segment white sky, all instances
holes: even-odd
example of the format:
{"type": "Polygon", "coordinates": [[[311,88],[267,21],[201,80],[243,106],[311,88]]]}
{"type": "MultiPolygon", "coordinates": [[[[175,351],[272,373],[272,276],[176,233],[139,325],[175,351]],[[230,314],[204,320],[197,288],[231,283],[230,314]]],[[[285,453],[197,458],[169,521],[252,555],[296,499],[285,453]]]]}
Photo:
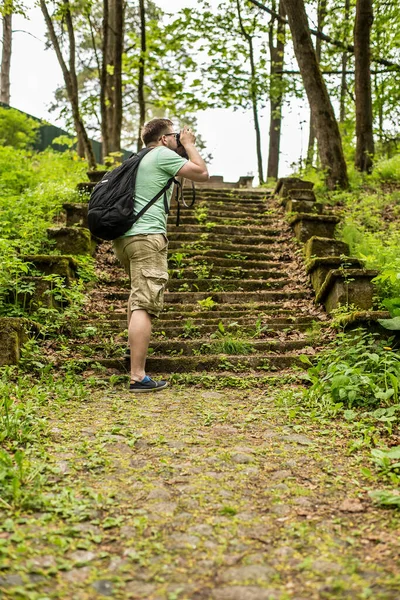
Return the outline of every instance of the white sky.
{"type": "MultiPolygon", "coordinates": [[[[27,0],[30,21],[14,16],[13,28],[14,32],[11,71],[11,105],[36,117],[43,118],[56,125],[63,127],[63,123],[59,121],[48,110],[56,88],[63,84],[63,77],[53,49],[45,50],[45,25],[40,9],[34,6],[34,0],[27,0]]],[[[244,112],[225,109],[206,110],[198,114],[199,131],[207,144],[207,151],[214,157],[210,167],[210,175],[223,175],[226,181],[237,181],[239,176],[257,172],[254,131],[251,112],[244,112]]],[[[298,161],[306,151],[308,135],[308,110],[302,101],[292,100],[290,106],[285,106],[284,113],[281,148],[280,177],[291,173],[291,164],[298,161]]],[[[260,123],[262,131],[264,172],[266,170],[268,146],[269,110],[265,108],[261,113],[260,123]]],[[[170,12],[186,7],[196,6],[196,0],[156,0],[161,7],[170,12]]]]}

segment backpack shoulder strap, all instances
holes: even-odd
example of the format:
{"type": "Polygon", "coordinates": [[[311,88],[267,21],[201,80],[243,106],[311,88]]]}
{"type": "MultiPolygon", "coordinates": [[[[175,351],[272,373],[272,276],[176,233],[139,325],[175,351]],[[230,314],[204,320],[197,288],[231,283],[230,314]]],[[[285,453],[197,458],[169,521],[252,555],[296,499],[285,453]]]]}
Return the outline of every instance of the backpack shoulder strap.
{"type": "Polygon", "coordinates": [[[137,220],[157,201],[164,193],[164,204],[165,210],[168,215],[169,212],[168,203],[166,195],[166,191],[168,190],[172,183],[176,181],[174,177],[171,177],[166,184],[156,195],[156,196],[145,205],[134,218],[132,225],[137,222],[137,220]]]}

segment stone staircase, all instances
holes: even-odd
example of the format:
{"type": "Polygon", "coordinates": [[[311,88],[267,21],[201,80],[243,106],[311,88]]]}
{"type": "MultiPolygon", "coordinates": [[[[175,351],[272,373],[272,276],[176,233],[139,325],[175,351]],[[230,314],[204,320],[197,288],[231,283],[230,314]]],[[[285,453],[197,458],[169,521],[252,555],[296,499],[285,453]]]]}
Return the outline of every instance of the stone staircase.
{"type": "MultiPolygon", "coordinates": [[[[271,192],[263,190],[231,190],[202,188],[198,193],[194,209],[182,211],[180,227],[175,226],[176,207],[172,207],[168,222],[170,280],[165,297],[165,307],[160,319],[155,320],[147,369],[151,375],[172,377],[174,381],[201,381],[205,377],[243,380],[244,375],[264,379],[300,364],[300,354],[315,354],[324,337],[323,332],[328,318],[323,310],[315,306],[313,294],[307,277],[301,252],[278,204],[271,192]]],[[[129,362],[127,358],[126,305],[129,293],[129,282],[114,258],[111,243],[103,242],[98,247],[96,255],[98,281],[90,292],[88,305],[76,338],[70,341],[69,348],[57,348],[59,361],[73,360],[75,368],[82,370],[105,369],[107,374],[127,373],[129,362]]],[[[78,207],[84,218],[85,206],[78,207]]]]}

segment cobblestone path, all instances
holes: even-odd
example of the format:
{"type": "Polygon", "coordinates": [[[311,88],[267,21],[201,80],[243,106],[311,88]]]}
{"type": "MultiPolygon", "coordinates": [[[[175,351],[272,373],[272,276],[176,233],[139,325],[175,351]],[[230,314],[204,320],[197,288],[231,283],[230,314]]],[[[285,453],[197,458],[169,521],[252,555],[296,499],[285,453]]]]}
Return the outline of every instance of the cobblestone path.
{"type": "Polygon", "coordinates": [[[285,387],[261,391],[207,391],[199,389],[171,389],[155,395],[136,398],[125,391],[92,389],[87,400],[71,402],[56,416],[49,410],[52,437],[48,450],[54,474],[54,496],[59,507],[59,517],[45,513],[23,516],[0,535],[0,546],[12,535],[14,550],[6,557],[0,582],[1,598],[20,598],[78,600],[103,598],[154,600],[300,600],[344,598],[395,600],[400,597],[399,560],[399,521],[392,512],[374,509],[365,490],[371,485],[361,477],[362,456],[348,456],[347,430],[339,424],[318,424],[299,416],[289,422],[285,387]]]}
{"type": "Polygon", "coordinates": [[[99,284],[90,293],[91,301],[77,339],[48,346],[49,357],[84,373],[74,381],[74,399],[56,404],[43,389],[42,415],[50,423],[50,438],[45,441],[43,456],[50,476],[52,512],[21,512],[0,522],[0,599],[26,600],[96,600],[107,597],[123,600],[299,600],[364,599],[396,600],[400,598],[399,552],[400,528],[398,513],[373,507],[367,492],[375,483],[362,475],[362,467],[370,465],[364,452],[349,453],[349,428],[342,422],[319,419],[300,405],[294,394],[299,387],[298,371],[290,370],[302,352],[313,355],[321,342],[320,329],[306,332],[314,320],[321,325],[327,318],[313,303],[297,248],[290,240],[290,231],[275,207],[259,198],[248,204],[245,212],[215,205],[208,214],[224,228],[217,234],[215,224],[202,239],[201,211],[194,217],[184,216],[185,229],[178,232],[170,225],[172,279],[162,322],[154,338],[149,370],[153,374],[167,373],[173,385],[161,393],[136,396],[127,392],[119,377],[125,368],[126,335],[123,314],[127,293],[108,244],[101,246],[98,253],[99,284]],[[229,328],[246,332],[247,354],[222,354],[220,344],[229,328]],[[244,219],[253,219],[252,229],[233,244],[231,232],[244,219]],[[255,231],[263,224],[272,224],[271,240],[265,240],[265,231],[255,231]]]}

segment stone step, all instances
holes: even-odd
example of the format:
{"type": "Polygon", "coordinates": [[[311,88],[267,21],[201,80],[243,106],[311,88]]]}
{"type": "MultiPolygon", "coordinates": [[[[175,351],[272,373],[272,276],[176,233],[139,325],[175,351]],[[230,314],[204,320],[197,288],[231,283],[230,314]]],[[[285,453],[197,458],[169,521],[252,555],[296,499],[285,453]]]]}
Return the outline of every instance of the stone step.
{"type": "MultiPolygon", "coordinates": [[[[261,279],[258,277],[257,279],[245,278],[247,279],[219,278],[181,278],[170,278],[165,288],[170,291],[203,291],[207,292],[216,291],[228,291],[232,290],[245,291],[254,291],[266,289],[280,289],[291,283],[290,279],[286,278],[275,278],[261,279]]],[[[129,282],[127,278],[119,281],[107,281],[102,284],[110,289],[114,288],[117,292],[123,289],[129,290],[129,282]]]]}
{"type": "MultiPolygon", "coordinates": [[[[205,356],[170,356],[154,357],[150,355],[146,362],[146,371],[151,374],[168,373],[179,373],[221,371],[222,370],[242,372],[247,374],[252,369],[271,371],[277,371],[296,366],[305,366],[300,358],[301,354],[306,354],[306,348],[298,353],[269,353],[253,355],[230,355],[224,354],[205,356]]],[[[79,372],[97,365],[126,374],[129,370],[129,363],[127,359],[93,357],[84,359],[74,359],[74,368],[79,372]]],[[[314,349],[310,348],[312,357],[314,349]]]]}
{"type": "MultiPolygon", "coordinates": [[[[217,203],[213,201],[204,201],[196,203],[192,208],[181,207],[181,216],[190,215],[196,215],[196,208],[207,208],[207,215],[217,215],[229,217],[236,217],[238,214],[250,216],[254,215],[267,216],[273,216],[275,217],[282,214],[279,209],[277,209],[275,205],[264,203],[262,205],[244,204],[234,204],[224,205],[224,202],[217,203]]],[[[176,218],[176,204],[174,201],[171,203],[170,214],[176,218]]]]}
{"type": "MultiPolygon", "coordinates": [[[[262,280],[264,281],[282,279],[288,279],[289,275],[281,270],[248,269],[241,267],[230,268],[217,266],[213,267],[212,263],[207,264],[199,264],[197,268],[181,266],[180,268],[169,268],[169,283],[173,282],[190,282],[194,284],[200,281],[217,281],[230,282],[236,280],[244,281],[247,280],[262,280]],[[201,266],[207,269],[202,276],[201,266]]],[[[129,287],[129,281],[128,277],[112,280],[108,278],[104,279],[100,276],[98,283],[103,286],[120,288],[129,287]]],[[[172,289],[169,284],[169,289],[172,289]]]]}
{"type": "Polygon", "coordinates": [[[239,256],[248,258],[258,260],[262,257],[266,260],[272,260],[271,252],[280,252],[285,255],[285,240],[277,238],[264,238],[261,242],[251,243],[251,240],[240,238],[242,243],[236,242],[236,243],[225,241],[219,242],[212,240],[198,240],[193,242],[182,240],[170,240],[169,247],[169,251],[183,253],[187,253],[191,250],[197,253],[203,253],[209,256],[220,255],[233,258],[239,256]],[[217,253],[222,250],[221,254],[217,253]],[[207,254],[208,250],[211,253],[207,254]]]}
{"type": "MultiPolygon", "coordinates": [[[[307,339],[283,341],[271,340],[248,340],[236,341],[219,339],[213,340],[207,338],[196,340],[153,340],[150,345],[151,349],[149,353],[149,357],[190,356],[215,356],[226,353],[225,348],[230,348],[228,356],[233,356],[240,355],[244,350],[247,356],[254,356],[258,353],[274,352],[285,353],[295,350],[299,350],[309,346],[309,342],[307,339]]],[[[111,349],[104,349],[104,344],[94,343],[85,343],[85,349],[86,355],[91,351],[93,356],[109,358],[124,358],[127,353],[127,348],[126,344],[117,344],[111,349]],[[104,356],[105,352],[109,355],[104,356]]],[[[76,351],[79,356],[80,346],[76,344],[76,351]]]]}
{"type": "Polygon", "coordinates": [[[181,280],[181,279],[197,281],[205,278],[202,274],[202,267],[207,268],[207,278],[211,279],[220,278],[225,280],[242,279],[258,279],[263,280],[287,278],[288,274],[281,270],[270,270],[250,268],[243,262],[241,266],[231,267],[224,267],[212,264],[208,260],[206,264],[199,264],[197,267],[185,266],[178,268],[171,268],[169,274],[171,279],[181,280]]]}
{"type": "MultiPolygon", "coordinates": [[[[204,262],[208,265],[225,269],[238,267],[245,268],[247,272],[252,269],[263,271],[267,269],[279,269],[280,262],[278,262],[259,260],[250,260],[246,259],[245,262],[242,258],[234,259],[225,258],[217,255],[213,256],[210,254],[192,255],[183,253],[183,256],[179,259],[174,255],[178,254],[174,252],[169,255],[168,263],[171,269],[178,269],[180,264],[184,265],[188,263],[190,264],[204,262]]],[[[285,262],[282,262],[282,268],[285,268],[285,262]]]]}
{"type": "MultiPolygon", "coordinates": [[[[272,337],[281,336],[283,332],[289,335],[299,335],[304,332],[312,326],[312,321],[305,322],[291,323],[287,321],[279,322],[258,322],[255,317],[251,320],[247,318],[233,317],[230,321],[219,319],[213,320],[189,319],[178,324],[173,319],[169,320],[158,320],[154,322],[152,339],[166,337],[170,340],[175,338],[195,338],[206,335],[220,332],[219,324],[223,325],[227,333],[234,333],[239,331],[244,334],[259,337],[272,337]]],[[[107,322],[91,321],[86,321],[85,325],[96,327],[97,331],[102,333],[123,332],[127,330],[127,322],[125,318],[122,320],[111,320],[107,322]]]]}
{"type": "Polygon", "coordinates": [[[227,231],[223,233],[202,231],[198,232],[197,236],[192,232],[187,232],[179,230],[168,231],[167,236],[170,242],[180,241],[188,243],[192,242],[196,243],[201,242],[202,245],[220,243],[227,244],[231,247],[245,244],[249,246],[250,245],[272,244],[281,242],[279,236],[281,232],[277,231],[267,234],[262,231],[249,233],[244,230],[239,234],[237,233],[229,234],[227,231]]]}
{"type": "Polygon", "coordinates": [[[216,235],[223,238],[227,237],[236,239],[237,236],[245,237],[264,236],[268,237],[275,236],[279,236],[281,233],[281,229],[248,224],[241,226],[225,225],[227,226],[201,224],[191,225],[186,225],[184,224],[177,226],[171,223],[168,227],[167,234],[171,240],[173,235],[183,233],[191,235],[192,239],[196,239],[196,236],[206,233],[216,235]]]}
{"type": "MultiPolygon", "coordinates": [[[[210,298],[215,302],[219,304],[230,303],[228,304],[237,303],[262,302],[297,299],[301,299],[311,296],[309,291],[286,292],[278,291],[262,290],[260,291],[222,291],[218,292],[214,291],[210,292],[169,292],[165,294],[165,304],[189,303],[210,298]]],[[[129,295],[127,291],[99,291],[99,297],[105,300],[118,300],[127,301],[129,295]]]]}
{"type": "MultiPolygon", "coordinates": [[[[180,218],[180,223],[179,227],[185,227],[188,225],[198,225],[205,226],[206,222],[211,222],[226,226],[257,226],[261,227],[265,226],[269,227],[273,224],[281,225],[277,217],[269,216],[260,216],[257,212],[253,214],[237,213],[242,216],[225,216],[217,214],[208,214],[205,219],[199,220],[195,215],[186,215],[180,218]]],[[[176,222],[176,217],[170,213],[170,215],[167,220],[168,226],[174,226],[176,222]]]]}
{"type": "MultiPolygon", "coordinates": [[[[292,308],[283,308],[281,303],[259,303],[255,302],[224,305],[222,310],[216,307],[207,310],[201,309],[199,304],[187,302],[183,304],[176,303],[169,305],[167,303],[162,314],[162,319],[176,319],[178,320],[191,318],[212,319],[220,319],[226,317],[236,319],[236,316],[245,315],[267,319],[283,318],[291,320],[296,319],[313,318],[305,315],[294,317],[292,308]]],[[[89,313],[86,318],[100,321],[102,318],[108,321],[113,320],[126,319],[126,303],[122,303],[121,308],[110,308],[106,315],[102,313],[89,313]]],[[[298,307],[295,308],[298,312],[298,307]]]]}
{"type": "Polygon", "coordinates": [[[291,283],[290,279],[270,279],[266,280],[258,279],[176,279],[170,279],[167,284],[167,288],[170,292],[179,291],[196,291],[200,292],[223,291],[253,291],[271,289],[280,289],[291,283]]]}
{"type": "MultiPolygon", "coordinates": [[[[253,193],[239,192],[234,194],[227,192],[221,192],[208,190],[196,189],[196,199],[201,200],[209,198],[216,201],[223,202],[241,202],[245,203],[258,202],[262,202],[272,197],[270,193],[265,192],[253,193]]],[[[184,189],[184,196],[187,201],[190,201],[192,194],[185,191],[184,189]]]]}

